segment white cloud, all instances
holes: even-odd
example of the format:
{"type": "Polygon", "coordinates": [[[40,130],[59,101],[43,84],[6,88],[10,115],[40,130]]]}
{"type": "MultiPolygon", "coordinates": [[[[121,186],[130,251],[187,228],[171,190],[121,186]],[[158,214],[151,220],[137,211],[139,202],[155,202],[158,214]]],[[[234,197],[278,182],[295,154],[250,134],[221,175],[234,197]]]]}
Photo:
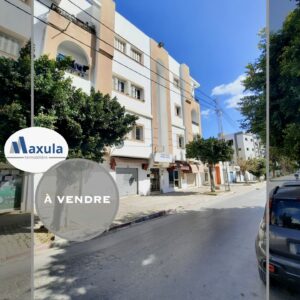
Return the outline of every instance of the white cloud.
{"type": "Polygon", "coordinates": [[[212,111],[211,109],[205,109],[207,110],[203,110],[202,109],[201,114],[204,118],[208,118],[212,111]]]}
{"type": "Polygon", "coordinates": [[[230,108],[238,108],[238,104],[240,101],[240,99],[247,95],[249,95],[249,93],[244,93],[244,87],[242,83],[242,81],[246,78],[246,74],[241,74],[243,75],[238,76],[234,81],[227,84],[222,84],[218,86],[215,87],[212,91],[212,96],[232,96],[230,97],[223,102],[225,102],[227,106],[225,107],[230,108]]]}

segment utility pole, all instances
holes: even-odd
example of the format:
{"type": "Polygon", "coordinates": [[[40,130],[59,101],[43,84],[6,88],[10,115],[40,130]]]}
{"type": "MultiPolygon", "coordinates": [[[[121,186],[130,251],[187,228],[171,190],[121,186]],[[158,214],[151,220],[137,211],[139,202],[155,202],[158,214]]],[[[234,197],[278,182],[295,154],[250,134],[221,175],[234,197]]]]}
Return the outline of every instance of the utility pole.
{"type": "Polygon", "coordinates": [[[222,116],[222,111],[220,106],[219,99],[215,99],[216,105],[216,109],[215,109],[217,117],[218,127],[218,135],[219,139],[223,139],[224,137],[223,127],[222,116]]]}
{"type": "MultiPolygon", "coordinates": [[[[219,99],[215,99],[216,107],[215,111],[216,111],[217,120],[218,124],[218,138],[221,140],[225,139],[224,138],[223,122],[222,117],[222,110],[221,108],[219,99]]],[[[225,191],[230,191],[230,185],[228,175],[228,164],[227,162],[223,162],[221,163],[226,164],[226,168],[223,164],[223,171],[224,181],[225,191]]]]}

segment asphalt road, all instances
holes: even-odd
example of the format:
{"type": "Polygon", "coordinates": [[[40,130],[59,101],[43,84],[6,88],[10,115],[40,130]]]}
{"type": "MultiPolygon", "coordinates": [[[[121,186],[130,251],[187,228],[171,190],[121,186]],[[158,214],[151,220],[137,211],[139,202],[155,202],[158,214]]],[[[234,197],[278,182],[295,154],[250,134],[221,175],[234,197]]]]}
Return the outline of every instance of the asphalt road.
{"type": "MultiPolygon", "coordinates": [[[[254,242],[260,220],[263,214],[266,191],[261,189],[239,196],[233,196],[226,199],[212,197],[212,202],[201,208],[201,204],[192,211],[165,217],[101,236],[89,242],[74,244],[63,249],[52,249],[36,253],[35,260],[35,299],[51,300],[78,299],[96,300],[117,299],[133,300],[146,299],[191,299],[208,300],[265,299],[265,287],[261,282],[257,273],[254,242]]],[[[27,300],[29,296],[28,284],[30,279],[29,260],[22,259],[1,266],[0,275],[0,299],[27,300]]],[[[299,295],[280,286],[272,286],[270,300],[293,300],[300,299],[299,295]]]]}
{"type": "Polygon", "coordinates": [[[36,264],[35,299],[123,299],[206,299],[212,300],[257,299],[265,299],[265,288],[258,277],[254,247],[254,242],[260,220],[263,214],[265,198],[265,189],[261,189],[239,196],[217,200],[212,198],[212,203],[204,209],[192,211],[177,215],[168,216],[113,233],[82,244],[75,244],[61,251],[50,250],[35,257],[36,264]]]}

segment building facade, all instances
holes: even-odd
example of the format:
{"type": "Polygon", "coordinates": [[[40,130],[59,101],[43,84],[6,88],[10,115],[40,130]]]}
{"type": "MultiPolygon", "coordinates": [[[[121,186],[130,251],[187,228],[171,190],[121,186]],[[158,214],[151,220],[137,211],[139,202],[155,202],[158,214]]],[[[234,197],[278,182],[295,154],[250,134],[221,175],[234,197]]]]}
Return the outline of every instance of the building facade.
{"type": "MultiPolygon", "coordinates": [[[[70,55],[74,61],[64,76],[71,77],[74,86],[89,94],[92,87],[101,92],[116,97],[128,113],[136,115],[138,119],[132,132],[128,134],[123,144],[107,149],[104,165],[117,182],[121,196],[136,195],[148,195],[152,193],[162,193],[201,185],[204,180],[204,166],[199,162],[186,159],[185,146],[196,135],[201,135],[200,107],[194,96],[194,90],[199,87],[199,83],[191,77],[189,67],[176,61],[167,51],[162,44],[153,40],[116,11],[116,6],[114,0],[34,0],[34,32],[35,58],[44,55],[57,60],[70,55]]],[[[19,6],[26,5],[23,0],[11,0],[19,6]]],[[[12,32],[19,37],[18,30],[13,28],[6,32],[12,32]]],[[[20,32],[27,27],[23,25],[20,32]]],[[[29,20],[28,28],[30,28],[30,15],[29,20]]]]}
{"type": "Polygon", "coordinates": [[[232,147],[234,151],[233,158],[228,167],[230,171],[228,175],[230,182],[244,181],[246,180],[245,176],[247,176],[247,180],[253,180],[255,179],[253,175],[246,171],[246,174],[242,174],[238,165],[238,159],[246,160],[254,158],[265,158],[265,148],[260,139],[256,135],[251,133],[237,132],[237,133],[225,135],[224,140],[231,141],[232,147]]]}
{"type": "MultiPolygon", "coordinates": [[[[18,58],[20,49],[25,46],[31,37],[31,10],[32,0],[11,0],[10,3],[5,1],[0,1],[0,56],[14,59],[18,58]]],[[[8,211],[16,209],[29,210],[28,203],[22,197],[25,185],[27,187],[28,176],[6,164],[0,162],[0,212],[8,211]]],[[[28,100],[30,103],[30,94],[28,94],[28,100]]]]}
{"type": "Polygon", "coordinates": [[[261,158],[265,157],[265,149],[261,141],[256,135],[251,133],[237,132],[237,133],[225,135],[224,139],[228,141],[231,141],[234,152],[233,159],[233,163],[237,163],[238,158],[246,160],[254,158],[261,158]]]}

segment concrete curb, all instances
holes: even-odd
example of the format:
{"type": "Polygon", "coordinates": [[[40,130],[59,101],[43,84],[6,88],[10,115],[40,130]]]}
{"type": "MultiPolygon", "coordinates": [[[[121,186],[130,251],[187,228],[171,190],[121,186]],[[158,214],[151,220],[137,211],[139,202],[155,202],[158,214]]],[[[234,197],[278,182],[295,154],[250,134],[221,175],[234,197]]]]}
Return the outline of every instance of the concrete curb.
{"type": "Polygon", "coordinates": [[[106,232],[114,231],[120,229],[131,226],[131,225],[136,224],[150,220],[164,216],[165,216],[171,212],[170,210],[163,210],[152,214],[141,217],[132,221],[121,224],[115,225],[109,228],[106,232]]]}

